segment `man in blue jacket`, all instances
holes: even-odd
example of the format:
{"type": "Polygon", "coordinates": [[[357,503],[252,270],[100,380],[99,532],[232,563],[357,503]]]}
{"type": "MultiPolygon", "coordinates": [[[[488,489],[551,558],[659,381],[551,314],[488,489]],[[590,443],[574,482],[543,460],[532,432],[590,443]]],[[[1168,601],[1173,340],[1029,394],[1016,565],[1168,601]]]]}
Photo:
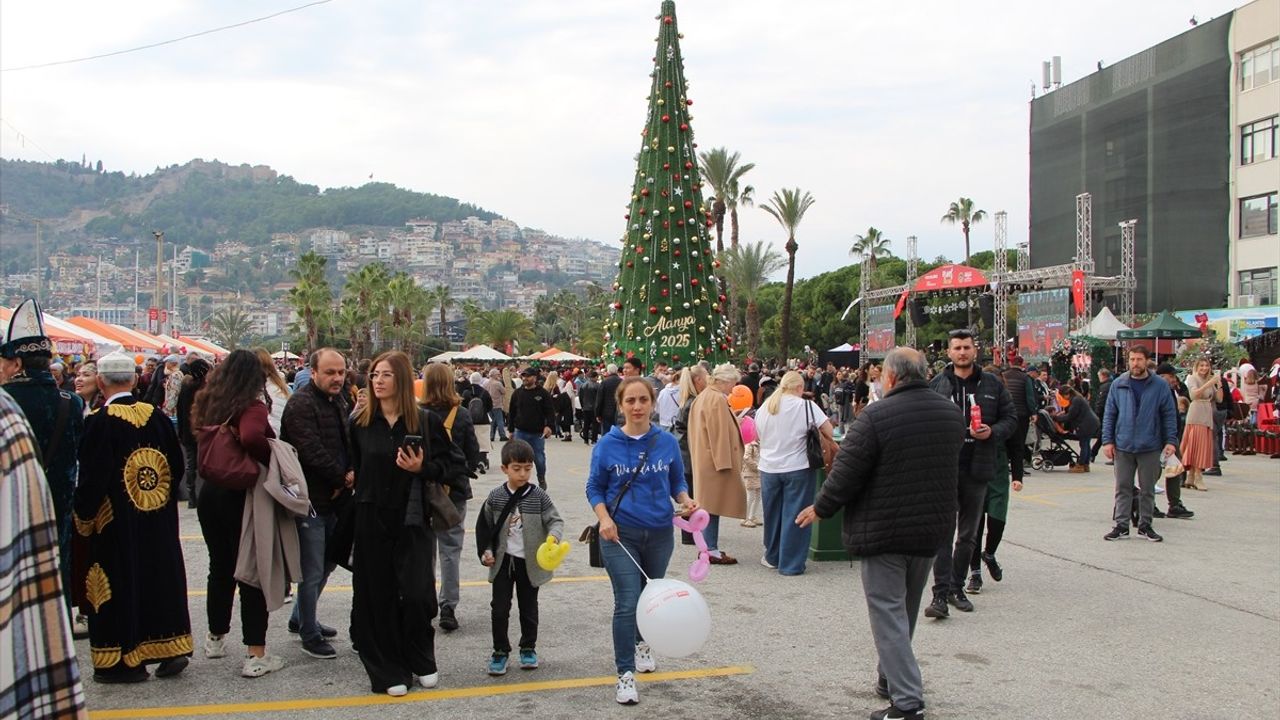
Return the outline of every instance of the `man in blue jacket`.
{"type": "Polygon", "coordinates": [[[1160,542],[1164,539],[1151,528],[1154,506],[1154,487],[1160,475],[1162,457],[1174,454],[1177,437],[1177,408],[1166,383],[1152,375],[1148,368],[1150,353],[1145,347],[1133,347],[1127,353],[1129,372],[1121,374],[1112,384],[1106,403],[1102,429],[1103,453],[1110,460],[1114,460],[1115,490],[1114,529],[1103,538],[1110,541],[1128,538],[1135,472],[1140,487],[1138,534],[1153,542],[1160,542]]]}

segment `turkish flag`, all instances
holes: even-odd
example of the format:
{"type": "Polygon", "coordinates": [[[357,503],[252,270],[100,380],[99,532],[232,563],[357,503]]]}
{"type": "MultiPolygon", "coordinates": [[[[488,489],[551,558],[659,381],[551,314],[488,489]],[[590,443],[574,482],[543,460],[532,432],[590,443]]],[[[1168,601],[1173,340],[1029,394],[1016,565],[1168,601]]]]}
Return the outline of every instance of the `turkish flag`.
{"type": "Polygon", "coordinates": [[[1073,303],[1076,314],[1083,314],[1085,310],[1084,280],[1084,272],[1080,270],[1074,270],[1072,276],[1072,282],[1071,286],[1073,303]]]}
{"type": "Polygon", "coordinates": [[[905,306],[909,292],[909,290],[904,290],[897,302],[895,307],[893,316],[896,321],[900,316],[905,306]]]}

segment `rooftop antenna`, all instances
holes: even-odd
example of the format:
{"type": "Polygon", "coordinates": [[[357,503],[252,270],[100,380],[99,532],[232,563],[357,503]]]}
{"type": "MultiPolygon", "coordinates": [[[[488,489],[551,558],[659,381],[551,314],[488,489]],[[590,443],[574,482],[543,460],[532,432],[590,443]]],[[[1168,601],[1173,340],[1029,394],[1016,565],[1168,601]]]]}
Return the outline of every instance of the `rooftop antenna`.
{"type": "Polygon", "coordinates": [[[1054,55],[1052,59],[1052,81],[1055,89],[1060,87],[1062,83],[1062,75],[1061,56],[1054,55]]]}
{"type": "Polygon", "coordinates": [[[1051,86],[1051,61],[1044,61],[1042,64],[1043,86],[1043,90],[1049,90],[1051,86]]]}

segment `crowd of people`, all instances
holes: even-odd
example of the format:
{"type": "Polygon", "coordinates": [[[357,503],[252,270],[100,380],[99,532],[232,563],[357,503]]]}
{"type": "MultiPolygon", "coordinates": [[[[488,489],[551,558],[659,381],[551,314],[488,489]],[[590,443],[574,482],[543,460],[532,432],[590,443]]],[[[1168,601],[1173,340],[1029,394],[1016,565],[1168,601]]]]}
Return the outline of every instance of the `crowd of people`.
{"type": "Polygon", "coordinates": [[[38,321],[20,307],[0,347],[0,448],[8,495],[32,539],[21,545],[22,580],[40,589],[36,604],[16,618],[39,646],[26,649],[39,669],[20,679],[49,706],[84,707],[71,635],[87,637],[96,682],[131,683],[179,675],[198,651],[207,659],[227,657],[235,594],[239,594],[241,676],[251,679],[281,670],[285,660],[266,645],[270,614],[292,601],[287,627],[313,659],[334,659],[340,631],[319,621],[325,584],[337,565],[352,570],[353,597],[347,634],[375,692],[398,696],[441,683],[434,634],[459,629],[460,571],[473,481],[488,470],[493,451],[504,478],[474,512],[476,551],[492,582],[490,675],[505,674],[514,651],[523,670],[539,667],[537,590],[553,573],[534,558],[541,543],[564,540],[564,524],[549,487],[545,442],[579,440],[592,448],[584,495],[599,524],[600,555],[614,592],[612,631],[618,704],[639,702],[635,675],[656,670],[657,659],[636,626],[636,606],[647,578],[663,578],[676,547],[671,517],[703,510],[710,516],[701,539],[711,565],[738,565],[719,533],[725,518],[761,530],[759,563],[785,577],[805,573],[813,521],[844,511],[843,539],[850,556],[858,557],[878,659],[877,692],[892,704],[872,717],[920,718],[924,709],[922,680],[910,645],[919,611],[938,620],[973,611],[985,578],[1004,579],[997,553],[1008,519],[1010,492],[1020,491],[1046,434],[1076,439],[1070,472],[1089,473],[1099,453],[1115,474],[1114,526],[1107,541],[1137,535],[1160,542],[1152,519],[1194,517],[1181,502],[1181,487],[1206,490],[1203,477],[1221,473],[1224,426],[1235,402],[1251,411],[1275,395],[1276,378],[1246,364],[1224,374],[1202,359],[1185,378],[1138,346],[1128,350],[1126,372],[1063,381],[1015,356],[982,368],[973,333],[957,329],[947,338],[947,364],[931,369],[920,352],[903,347],[857,369],[798,363],[763,369],[756,363],[646,368],[639,359],[586,368],[414,366],[401,351],[362,361],[322,347],[297,366],[281,367],[264,351],[235,350],[216,364],[195,355],[144,362],[118,352],[71,368],[57,361],[38,321]],[[206,637],[192,638],[177,508],[194,506],[208,556],[206,637]],[[514,647],[507,634],[514,592],[520,637],[514,647]],[[1156,483],[1163,475],[1169,511],[1155,508],[1156,483]]]}

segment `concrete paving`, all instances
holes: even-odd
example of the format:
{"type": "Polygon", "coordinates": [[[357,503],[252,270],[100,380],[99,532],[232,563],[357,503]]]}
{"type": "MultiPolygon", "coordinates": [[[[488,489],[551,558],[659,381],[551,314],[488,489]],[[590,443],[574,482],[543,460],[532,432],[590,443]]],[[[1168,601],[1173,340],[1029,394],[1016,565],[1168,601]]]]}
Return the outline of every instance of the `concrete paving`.
{"type": "MultiPolygon", "coordinates": [[[[1029,472],[1026,490],[1015,495],[1000,559],[1006,569],[1003,583],[987,582],[970,615],[953,610],[950,620],[920,620],[915,641],[932,718],[1280,718],[1280,460],[1232,456],[1206,493],[1183,491],[1195,519],[1156,521],[1165,543],[1101,540],[1111,525],[1112,469],[1099,464],[1087,475],[1029,472]]],[[[337,571],[319,605],[322,622],[341,628],[337,660],[312,660],[285,629],[290,605],[272,614],[269,645],[288,662],[282,671],[255,680],[240,678],[238,651],[218,660],[204,659],[206,555],[193,511],[181,511],[196,656],[183,676],[129,687],[85,683],[93,718],[214,716],[269,718],[415,717],[438,712],[467,717],[857,718],[886,705],[872,693],[875,659],[857,570],[848,562],[811,563],[805,576],[783,577],[759,565],[761,531],[725,521],[720,544],[743,561],[736,567],[715,566],[700,588],[712,608],[713,630],[705,649],[688,659],[659,661],[659,674],[642,680],[637,708],[614,704],[610,623],[613,599],[603,571],[588,567],[586,548],[577,545],[540,597],[539,668],[490,679],[484,671],[491,644],[488,616],[489,587],[467,535],[459,632],[436,635],[441,687],[396,700],[370,694],[366,676],[345,635],[352,593],[349,573],[337,571]]],[[[581,443],[548,442],[551,492],[573,537],[592,518],[582,492],[590,451],[581,443]]],[[[668,576],[682,578],[694,557],[691,548],[678,546],[668,576]]],[[[474,485],[477,499],[502,480],[496,467],[474,485]]],[[[87,640],[77,645],[86,679],[91,675],[87,640]]],[[[239,637],[237,612],[228,640],[239,637]]]]}

